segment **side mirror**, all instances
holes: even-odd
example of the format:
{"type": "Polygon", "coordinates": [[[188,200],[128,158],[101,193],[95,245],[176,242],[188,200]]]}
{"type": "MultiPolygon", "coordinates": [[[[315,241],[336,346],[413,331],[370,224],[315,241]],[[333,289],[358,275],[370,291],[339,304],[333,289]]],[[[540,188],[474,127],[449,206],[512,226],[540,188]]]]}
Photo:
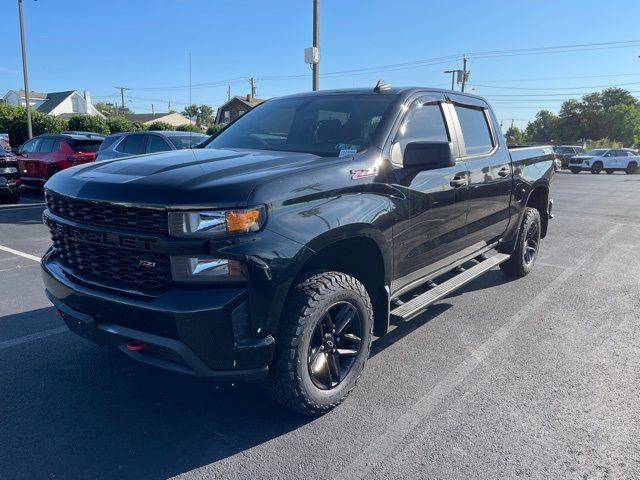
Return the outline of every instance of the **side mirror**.
{"type": "Polygon", "coordinates": [[[455,165],[455,159],[452,150],[452,145],[448,142],[428,142],[419,141],[415,142],[411,142],[406,145],[403,157],[403,167],[408,168],[432,169],[449,167],[455,165]]]}

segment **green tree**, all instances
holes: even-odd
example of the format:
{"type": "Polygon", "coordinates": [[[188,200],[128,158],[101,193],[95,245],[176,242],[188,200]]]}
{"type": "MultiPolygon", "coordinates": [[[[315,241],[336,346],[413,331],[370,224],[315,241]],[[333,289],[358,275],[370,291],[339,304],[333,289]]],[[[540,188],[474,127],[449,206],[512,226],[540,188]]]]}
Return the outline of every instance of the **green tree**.
{"type": "Polygon", "coordinates": [[[506,131],[505,136],[507,143],[513,145],[518,144],[522,144],[526,143],[525,133],[517,127],[513,126],[506,131]]]}
{"type": "Polygon", "coordinates": [[[148,125],[147,129],[150,130],[174,130],[174,126],[166,122],[158,121],[156,121],[148,125]]]}
{"type": "Polygon", "coordinates": [[[108,135],[110,131],[106,121],[102,117],[95,115],[74,115],[69,119],[68,126],[69,130],[80,131],[93,132],[101,134],[108,135]]]}
{"type": "Polygon", "coordinates": [[[585,138],[582,122],[582,103],[574,99],[564,101],[560,109],[556,129],[556,136],[555,140],[560,143],[573,143],[582,138],[585,138]]]}
{"type": "Polygon", "coordinates": [[[529,122],[525,130],[526,140],[532,142],[549,142],[556,138],[558,119],[558,117],[548,110],[541,110],[536,114],[536,118],[531,122],[529,122]]]}
{"type": "Polygon", "coordinates": [[[609,109],[606,116],[606,124],[609,138],[620,142],[627,146],[633,146],[640,141],[640,106],[634,104],[622,103],[614,106],[609,109]]]}
{"type": "Polygon", "coordinates": [[[109,103],[102,102],[98,102],[94,104],[94,105],[97,110],[101,113],[107,117],[121,115],[124,113],[131,113],[130,109],[125,107],[124,111],[116,105],[109,103]]]}
{"type": "Polygon", "coordinates": [[[198,126],[208,126],[212,124],[214,120],[214,109],[207,105],[199,105],[191,104],[185,108],[182,114],[188,118],[195,121],[198,126]]]}

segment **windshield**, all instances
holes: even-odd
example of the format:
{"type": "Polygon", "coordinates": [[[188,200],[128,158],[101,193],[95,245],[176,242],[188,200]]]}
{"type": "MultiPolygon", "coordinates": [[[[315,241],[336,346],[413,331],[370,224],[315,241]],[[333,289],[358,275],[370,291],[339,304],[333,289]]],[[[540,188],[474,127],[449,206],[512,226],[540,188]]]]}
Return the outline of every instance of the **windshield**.
{"type": "Polygon", "coordinates": [[[601,156],[608,150],[604,149],[595,149],[593,150],[589,150],[591,151],[587,152],[587,155],[592,156],[601,156]]]}
{"type": "Polygon", "coordinates": [[[240,148],[264,150],[275,150],[295,152],[304,152],[326,157],[335,157],[351,155],[368,146],[383,116],[395,97],[391,95],[361,94],[352,95],[327,95],[280,99],[267,102],[245,114],[227,128],[219,133],[205,148],[240,148]]]}
{"type": "Polygon", "coordinates": [[[194,133],[178,136],[168,136],[168,138],[174,146],[178,149],[187,149],[192,148],[197,145],[201,143],[205,140],[209,138],[207,135],[201,134],[194,133]]]}

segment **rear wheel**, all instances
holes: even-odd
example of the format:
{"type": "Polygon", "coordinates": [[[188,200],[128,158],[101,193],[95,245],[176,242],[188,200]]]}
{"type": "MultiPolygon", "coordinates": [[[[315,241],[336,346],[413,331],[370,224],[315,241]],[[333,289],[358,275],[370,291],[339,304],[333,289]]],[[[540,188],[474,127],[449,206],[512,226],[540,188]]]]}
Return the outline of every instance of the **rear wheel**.
{"type": "Polygon", "coordinates": [[[515,248],[509,260],[501,264],[500,267],[505,274],[516,277],[524,277],[531,271],[534,265],[539,251],[541,232],[541,220],[538,210],[530,207],[526,207],[519,232],[515,248]]]}
{"type": "Polygon", "coordinates": [[[636,162],[630,162],[625,171],[626,171],[627,174],[633,174],[637,171],[637,167],[638,167],[636,162]]]}
{"type": "Polygon", "coordinates": [[[595,162],[592,166],[590,171],[591,171],[592,174],[598,174],[603,170],[603,166],[602,162],[595,162]]]}
{"type": "Polygon", "coordinates": [[[615,171],[611,169],[607,169],[605,170],[607,174],[613,174],[614,172],[615,171]]]}
{"type": "Polygon", "coordinates": [[[580,173],[581,169],[574,168],[570,168],[570,170],[573,174],[577,174],[580,173]]]}
{"type": "Polygon", "coordinates": [[[271,366],[270,375],[265,384],[266,391],[274,400],[288,408],[307,415],[316,416],[327,412],[342,402],[354,387],[368,358],[372,339],[373,317],[371,302],[363,285],[355,278],[340,272],[326,272],[310,276],[295,286],[289,294],[279,328],[274,359],[271,366]]]}

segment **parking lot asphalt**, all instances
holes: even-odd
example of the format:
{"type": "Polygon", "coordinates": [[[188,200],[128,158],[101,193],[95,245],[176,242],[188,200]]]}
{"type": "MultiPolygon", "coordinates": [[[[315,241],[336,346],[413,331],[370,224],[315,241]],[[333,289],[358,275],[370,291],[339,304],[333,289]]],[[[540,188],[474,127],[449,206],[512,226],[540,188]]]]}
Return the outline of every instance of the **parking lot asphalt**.
{"type": "Polygon", "coordinates": [[[509,280],[495,269],[376,342],[358,386],[343,405],[319,419],[309,419],[279,408],[255,385],[216,385],[139,365],[115,351],[93,345],[67,331],[45,297],[37,261],[49,245],[48,232],[41,222],[42,193],[29,188],[19,206],[0,206],[0,479],[63,479],[268,478],[287,479],[310,478],[617,478],[640,478],[640,256],[640,175],[559,174],[554,179],[555,216],[533,272],[522,280],[509,280]]]}

